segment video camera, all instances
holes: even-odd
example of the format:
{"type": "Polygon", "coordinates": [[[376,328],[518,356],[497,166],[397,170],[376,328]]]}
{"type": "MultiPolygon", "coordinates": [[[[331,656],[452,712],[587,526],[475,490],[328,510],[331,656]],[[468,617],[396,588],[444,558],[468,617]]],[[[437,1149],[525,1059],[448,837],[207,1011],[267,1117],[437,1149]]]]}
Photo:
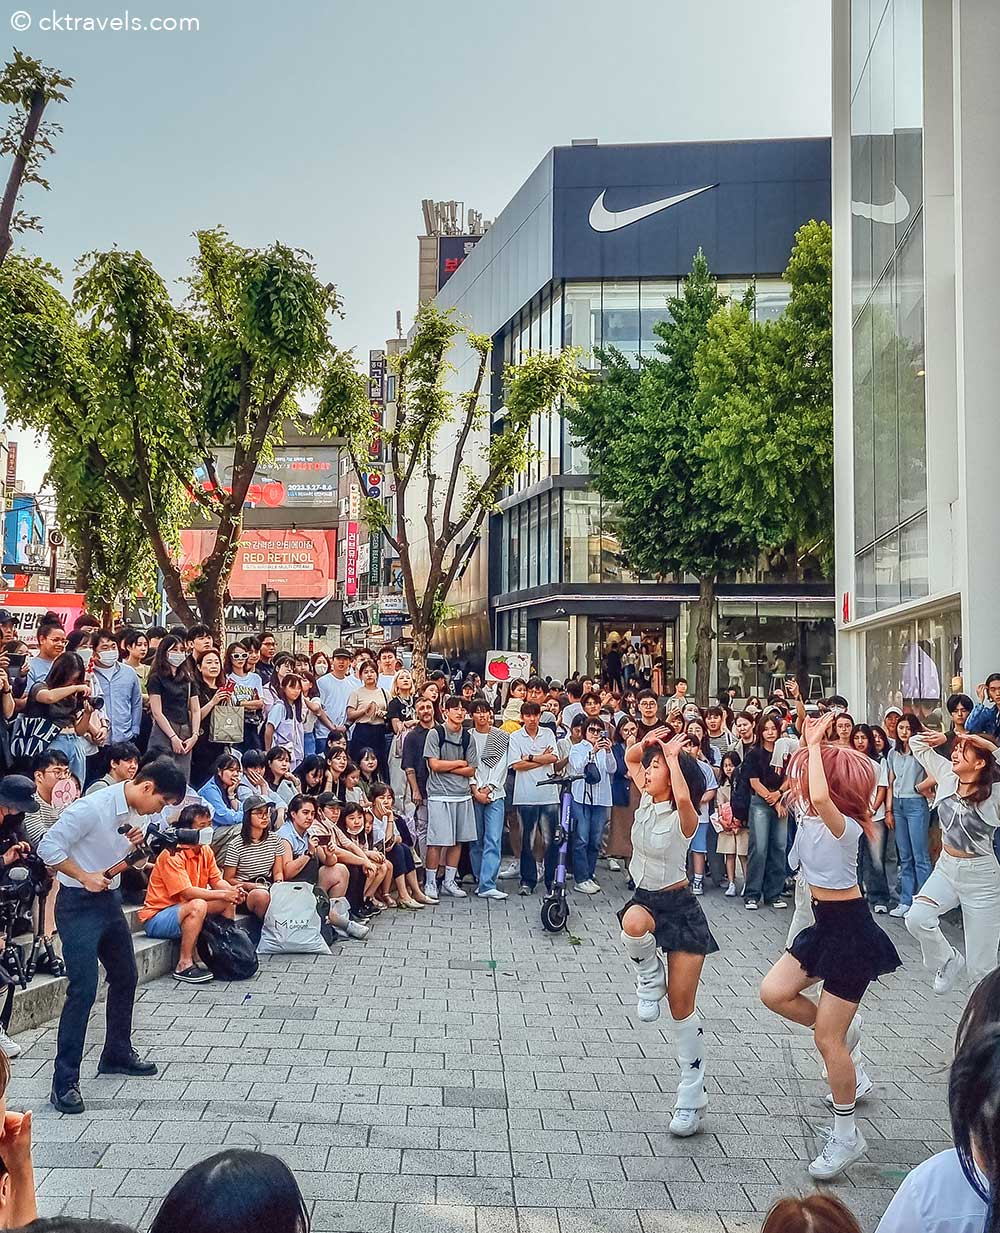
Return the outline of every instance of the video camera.
{"type": "Polygon", "coordinates": [[[0,916],[6,905],[30,905],[35,896],[46,890],[50,882],[50,875],[44,863],[34,853],[28,853],[19,857],[18,862],[6,868],[6,877],[0,878],[0,916]]]}
{"type": "MultiPolygon", "coordinates": [[[[172,851],[183,846],[193,846],[210,845],[212,837],[212,828],[193,828],[181,827],[165,824],[150,823],[146,830],[143,842],[135,847],[128,860],[128,864],[134,864],[140,858],[156,859],[163,851],[172,851]]],[[[132,827],[124,825],[118,828],[120,834],[126,835],[132,827]]]]}
{"type": "Polygon", "coordinates": [[[42,903],[51,885],[51,876],[45,864],[33,853],[20,854],[16,862],[0,871],[0,932],[5,940],[0,959],[0,984],[9,988],[15,984],[24,989],[35,974],[42,937],[42,903]],[[31,945],[25,949],[14,940],[17,935],[27,931],[32,931],[31,945]],[[39,901],[36,925],[32,920],[32,908],[36,897],[39,901]]]}

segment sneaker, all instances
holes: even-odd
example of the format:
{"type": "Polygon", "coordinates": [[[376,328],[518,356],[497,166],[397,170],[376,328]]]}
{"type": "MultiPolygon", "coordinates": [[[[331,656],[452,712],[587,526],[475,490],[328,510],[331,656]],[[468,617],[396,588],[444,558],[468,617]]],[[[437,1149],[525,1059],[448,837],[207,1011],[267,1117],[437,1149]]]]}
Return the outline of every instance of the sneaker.
{"type": "Polygon", "coordinates": [[[905,917],[909,909],[909,905],[899,904],[888,913],[891,917],[900,918],[905,917]]]}
{"type": "Polygon", "coordinates": [[[669,1126],[670,1133],[677,1137],[687,1137],[696,1133],[700,1127],[702,1109],[676,1109],[669,1126]]]}
{"type": "MultiPolygon", "coordinates": [[[[855,1102],[860,1103],[866,1100],[874,1090],[874,1082],[864,1069],[856,1066],[856,1077],[857,1081],[855,1102]]],[[[824,1103],[832,1110],[834,1101],[831,1093],[827,1093],[823,1098],[824,1103]]]]}
{"type": "Polygon", "coordinates": [[[347,922],[344,931],[349,938],[360,940],[367,938],[371,932],[371,925],[356,921],[352,919],[347,922]]]}
{"type": "Polygon", "coordinates": [[[507,893],[501,891],[494,887],[483,890],[476,890],[477,897],[498,900],[504,900],[508,897],[507,893]]]}
{"type": "Polygon", "coordinates": [[[184,969],[173,971],[173,978],[180,982],[194,984],[208,983],[214,980],[213,974],[207,969],[195,963],[184,969]]]}
{"type": "Polygon", "coordinates": [[[757,911],[759,907],[759,902],[755,899],[748,899],[745,903],[745,910],[757,911]]]}
{"type": "Polygon", "coordinates": [[[830,1180],[839,1175],[851,1165],[860,1159],[866,1152],[867,1146],[862,1134],[856,1129],[853,1140],[845,1141],[833,1135],[828,1139],[821,1152],[808,1166],[808,1172],[814,1180],[830,1180]]]}
{"type": "Polygon", "coordinates": [[[737,890],[735,882],[729,882],[724,893],[726,897],[735,897],[737,894],[737,890]]]}
{"type": "Polygon", "coordinates": [[[788,904],[786,900],[780,898],[769,902],[766,906],[779,910],[783,910],[788,908],[788,904]]]}
{"type": "Polygon", "coordinates": [[[53,1089],[50,1094],[50,1102],[58,1112],[65,1114],[82,1114],[86,1109],[78,1087],[74,1086],[59,1094],[53,1089]]]}
{"type": "Polygon", "coordinates": [[[441,892],[446,895],[457,898],[463,898],[467,897],[467,893],[454,881],[448,881],[447,879],[442,882],[441,892]]]}
{"type": "Polygon", "coordinates": [[[2,1029],[0,1029],[0,1048],[10,1060],[19,1056],[22,1052],[22,1047],[14,1040],[2,1029]]]}
{"type": "Polygon", "coordinates": [[[703,884],[698,881],[694,881],[690,887],[691,893],[696,896],[702,896],[704,893],[703,884]]]}
{"type": "Polygon", "coordinates": [[[518,861],[511,861],[503,867],[502,866],[497,875],[498,880],[511,880],[520,876],[520,866],[518,861]]]}
{"type": "Polygon", "coordinates": [[[424,889],[425,896],[432,902],[436,904],[439,900],[438,886],[435,878],[429,878],[425,884],[424,889]]]}
{"type": "Polygon", "coordinates": [[[534,895],[534,887],[522,882],[519,888],[519,895],[523,897],[534,895]]]}
{"type": "Polygon", "coordinates": [[[600,886],[594,879],[589,879],[575,884],[575,891],[589,895],[598,893],[602,890],[600,886]]]}
{"type": "Polygon", "coordinates": [[[608,871],[617,872],[622,871],[622,863],[617,859],[609,856],[607,863],[608,871]]]}
{"type": "Polygon", "coordinates": [[[933,982],[933,989],[936,994],[942,995],[952,990],[966,968],[966,961],[963,955],[953,948],[951,957],[947,960],[943,967],[936,972],[933,982]]]}
{"type": "Polygon", "coordinates": [[[874,914],[880,915],[883,914],[887,914],[889,910],[887,905],[883,904],[876,904],[873,910],[874,914]]]}

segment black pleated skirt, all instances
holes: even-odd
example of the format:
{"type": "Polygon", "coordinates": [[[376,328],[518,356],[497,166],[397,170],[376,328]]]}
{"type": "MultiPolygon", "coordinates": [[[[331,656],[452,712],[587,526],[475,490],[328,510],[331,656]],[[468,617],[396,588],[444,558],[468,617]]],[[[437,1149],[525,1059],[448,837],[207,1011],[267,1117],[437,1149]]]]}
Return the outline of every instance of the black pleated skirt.
{"type": "Polygon", "coordinates": [[[665,953],[678,952],[706,955],[717,952],[719,948],[700,904],[686,886],[677,889],[652,891],[637,888],[632,897],[617,914],[620,923],[630,906],[640,906],[650,913],[654,921],[653,932],[658,948],[665,953]]]}

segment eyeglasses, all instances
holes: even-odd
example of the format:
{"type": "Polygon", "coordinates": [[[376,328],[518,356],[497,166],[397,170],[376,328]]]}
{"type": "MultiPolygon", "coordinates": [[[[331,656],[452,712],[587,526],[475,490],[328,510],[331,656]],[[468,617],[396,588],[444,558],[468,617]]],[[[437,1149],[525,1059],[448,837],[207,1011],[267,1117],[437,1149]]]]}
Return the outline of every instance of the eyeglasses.
{"type": "Polygon", "coordinates": [[[246,653],[232,653],[230,657],[232,661],[236,662],[239,661],[245,661],[248,657],[246,653]]]}

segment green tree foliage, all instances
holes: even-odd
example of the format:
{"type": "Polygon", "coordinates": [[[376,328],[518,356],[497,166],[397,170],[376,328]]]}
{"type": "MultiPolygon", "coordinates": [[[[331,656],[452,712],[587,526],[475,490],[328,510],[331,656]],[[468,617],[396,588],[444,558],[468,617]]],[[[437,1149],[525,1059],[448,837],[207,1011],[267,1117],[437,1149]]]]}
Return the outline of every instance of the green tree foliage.
{"type": "Polygon", "coordinates": [[[160,570],[171,606],[185,620],[201,619],[221,632],[228,584],[242,528],[243,506],[254,471],[281,439],[285,420],[297,414],[296,395],[316,385],[336,353],[329,335],[330,318],[338,308],[334,287],[319,282],[309,255],[277,243],[260,250],[240,248],[219,229],[198,233],[187,302],[180,309],[172,303],[163,280],[141,252],[90,253],[80,261],[71,304],[55,288],[54,272],[38,262],[15,257],[0,267],[0,384],[14,420],[46,433],[61,483],[75,490],[62,496],[69,509],[93,509],[93,482],[111,490],[100,520],[109,524],[115,508],[126,507],[145,534],[148,555],[160,570]],[[191,501],[216,531],[215,546],[193,578],[181,580],[176,553],[179,525],[191,501]],[[220,484],[214,452],[220,444],[234,449],[231,488],[220,484]]]}
{"type": "Polygon", "coordinates": [[[597,489],[617,510],[616,520],[624,553],[632,567],[655,577],[690,574],[699,580],[696,621],[696,696],[703,705],[708,700],[716,590],[719,577],[754,566],[763,550],[824,539],[831,525],[832,427],[832,372],[830,318],[830,236],[827,224],[811,223],[800,229],[786,276],[793,289],[788,311],[775,323],[754,322],[752,292],[739,304],[721,299],[704,255],[699,250],[681,295],[669,302],[667,319],[656,324],[657,354],[634,367],[615,349],[598,352],[604,376],[584,389],[568,415],[575,436],[588,450],[597,489]]]}
{"type": "MultiPolygon", "coordinates": [[[[395,526],[388,526],[381,503],[365,502],[365,515],[372,530],[381,530],[400,558],[406,600],[413,627],[414,670],[421,680],[431,638],[446,618],[448,593],[478,540],[485,518],[530,459],[529,431],[533,414],[574,395],[583,383],[575,352],[529,355],[518,365],[508,365],[504,373],[506,415],[498,432],[489,432],[489,403],[483,392],[490,366],[490,338],[465,331],[450,313],[426,304],[420,311],[409,347],[396,359],[397,393],[395,421],[383,430],[388,472],[395,484],[395,526]],[[447,390],[448,358],[452,346],[466,344],[477,359],[472,388],[457,395],[447,390]]],[[[364,380],[343,357],[329,367],[315,422],[325,432],[347,438],[359,483],[375,427],[364,380]]]]}
{"type": "Polygon", "coordinates": [[[53,152],[53,138],[62,131],[58,124],[44,121],[44,112],[49,103],[66,100],[65,90],[72,86],[72,80],[15,50],[11,60],[6,63],[0,75],[0,103],[11,109],[6,126],[0,134],[0,156],[11,159],[3,196],[0,200],[0,265],[12,247],[14,234],[30,230],[41,230],[39,218],[17,209],[21,193],[26,185],[33,184],[47,190],[49,185],[40,172],[44,158],[53,152]]]}

